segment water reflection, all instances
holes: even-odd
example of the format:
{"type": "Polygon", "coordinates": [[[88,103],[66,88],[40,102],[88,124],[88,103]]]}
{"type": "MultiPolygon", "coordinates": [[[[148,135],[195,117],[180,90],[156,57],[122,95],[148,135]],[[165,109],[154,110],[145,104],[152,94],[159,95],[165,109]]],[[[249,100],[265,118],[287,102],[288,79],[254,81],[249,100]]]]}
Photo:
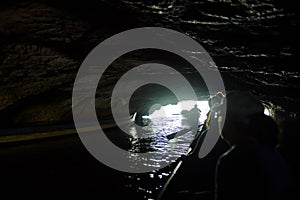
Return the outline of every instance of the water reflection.
{"type": "MultiPolygon", "coordinates": [[[[178,105],[155,106],[156,109],[151,108],[152,110],[150,116],[144,116],[143,118],[147,124],[139,129],[133,126],[131,127],[130,132],[132,134],[133,138],[131,142],[131,148],[129,151],[133,153],[128,158],[132,163],[133,168],[137,162],[141,162],[147,166],[151,166],[157,169],[149,173],[143,174],[136,174],[128,176],[128,183],[127,187],[140,194],[146,199],[154,199],[163,186],[163,185],[167,180],[175,166],[175,162],[178,158],[187,153],[191,143],[193,141],[195,134],[189,119],[192,114],[192,110],[195,106],[194,102],[190,101],[186,101],[176,104],[178,105]],[[153,155],[148,159],[141,159],[138,155],[138,153],[149,152],[153,155]],[[184,134],[170,138],[169,136],[179,131],[184,131],[184,134]],[[141,135],[138,132],[143,130],[146,133],[142,139],[137,136],[141,135]],[[169,163],[169,166],[159,170],[161,166],[169,163]],[[183,111],[182,107],[189,109],[183,111]]],[[[196,105],[201,111],[201,112],[197,120],[199,124],[203,124],[206,120],[209,109],[208,101],[198,101],[196,105]]],[[[270,115],[270,110],[266,106],[265,111],[265,115],[270,115]]]]}
{"type": "MultiPolygon", "coordinates": [[[[138,163],[142,162],[144,165],[153,167],[158,169],[150,173],[144,174],[132,175],[128,176],[128,183],[127,187],[140,193],[145,194],[144,198],[150,198],[151,196],[155,196],[156,192],[160,190],[164,182],[171,173],[172,164],[180,157],[184,154],[186,154],[195,135],[195,131],[193,131],[190,121],[191,120],[189,114],[184,114],[191,112],[195,105],[193,101],[183,101],[176,105],[156,106],[156,109],[150,108],[152,114],[143,117],[146,126],[138,127],[133,126],[129,127],[130,133],[133,137],[129,151],[132,152],[128,157],[132,165],[131,167],[135,167],[137,162],[138,163]],[[143,153],[148,151],[152,156],[148,159],[141,159],[138,155],[138,153],[143,153]],[[170,138],[169,136],[180,131],[184,132],[179,136],[170,138]],[[170,165],[170,168],[167,167],[162,170],[158,170],[163,165],[170,165]],[[138,133],[143,130],[143,134],[138,133]],[[143,135],[142,139],[138,136],[143,135]]],[[[195,103],[201,111],[201,112],[197,120],[199,125],[205,122],[206,114],[209,110],[208,101],[199,101],[195,103]]]]}

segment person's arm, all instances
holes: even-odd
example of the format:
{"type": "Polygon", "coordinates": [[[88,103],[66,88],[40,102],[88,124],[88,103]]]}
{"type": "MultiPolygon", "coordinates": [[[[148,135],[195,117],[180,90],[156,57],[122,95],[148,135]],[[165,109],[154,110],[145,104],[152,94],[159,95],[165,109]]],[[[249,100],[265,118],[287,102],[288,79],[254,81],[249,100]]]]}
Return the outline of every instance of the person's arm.
{"type": "Polygon", "coordinates": [[[216,170],[216,176],[215,183],[216,181],[215,194],[215,200],[226,200],[231,199],[234,193],[235,187],[233,182],[234,182],[231,171],[226,160],[226,157],[221,157],[218,162],[216,170]]]}
{"type": "Polygon", "coordinates": [[[259,168],[259,163],[254,157],[250,155],[245,152],[234,152],[224,156],[221,156],[218,162],[216,170],[216,181],[215,196],[215,200],[247,200],[260,199],[262,191],[261,185],[263,181],[259,168]]]}

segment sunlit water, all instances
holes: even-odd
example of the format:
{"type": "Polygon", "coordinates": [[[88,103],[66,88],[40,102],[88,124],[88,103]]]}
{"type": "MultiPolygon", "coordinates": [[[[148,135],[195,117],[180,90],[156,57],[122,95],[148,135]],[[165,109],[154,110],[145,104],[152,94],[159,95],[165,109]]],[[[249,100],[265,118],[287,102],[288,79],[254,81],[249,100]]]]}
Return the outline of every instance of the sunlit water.
{"type": "MultiPolygon", "coordinates": [[[[170,28],[184,33],[195,39],[205,48],[215,61],[218,68],[231,88],[258,90],[261,95],[268,97],[275,95],[279,100],[298,101],[299,99],[296,92],[299,88],[300,71],[294,67],[293,60],[295,56],[295,39],[299,37],[294,30],[299,20],[296,12],[283,1],[269,0],[258,1],[254,0],[220,0],[198,1],[166,0],[161,1],[155,0],[144,1],[140,0],[121,0],[110,4],[128,9],[133,16],[140,16],[140,25],[156,26],[170,28]]],[[[130,151],[134,153],[143,152],[151,152],[156,159],[144,161],[145,163],[159,168],[162,163],[174,163],[178,157],[185,154],[194,135],[191,131],[170,141],[165,137],[169,134],[187,128],[182,116],[178,114],[180,109],[174,105],[169,105],[158,111],[153,112],[152,116],[145,117],[145,122],[151,120],[147,126],[143,127],[147,134],[145,138],[139,138],[138,130],[132,127],[131,132],[132,138],[130,151]],[[168,155],[161,160],[162,154],[168,155]],[[176,113],[169,112],[176,111],[176,113]]],[[[171,172],[172,168],[145,174],[132,175],[128,176],[128,189],[140,193],[143,198],[154,198],[171,172]]],[[[202,112],[198,123],[203,123],[206,117],[206,111],[199,105],[202,112]]],[[[129,158],[134,162],[135,156],[129,158]]],[[[265,114],[271,114],[266,109],[265,114]]]]}
{"type": "MultiPolygon", "coordinates": [[[[141,162],[145,165],[151,166],[158,169],[152,172],[144,174],[133,174],[128,176],[128,185],[126,186],[130,191],[139,193],[143,198],[148,199],[154,198],[163,186],[173,169],[172,163],[174,164],[178,158],[187,153],[191,143],[195,136],[195,131],[190,130],[191,126],[186,120],[185,116],[182,115],[182,110],[189,110],[193,108],[194,104],[193,102],[185,101],[175,105],[167,105],[162,107],[158,110],[156,110],[150,115],[144,117],[145,123],[148,123],[147,126],[141,127],[144,132],[143,138],[140,138],[138,131],[135,127],[131,127],[130,133],[133,137],[129,151],[133,153],[127,158],[133,163],[131,167],[135,167],[135,162],[141,162]],[[140,153],[143,152],[148,152],[152,155],[150,159],[141,161],[135,153],[140,153]],[[188,130],[185,134],[168,140],[167,136],[182,130],[188,130]],[[161,166],[171,165],[162,169],[161,166]]],[[[206,101],[197,101],[198,108],[201,110],[201,114],[199,118],[199,124],[203,124],[206,118],[206,115],[209,109],[208,102],[206,101]]]]}
{"type": "MultiPolygon", "coordinates": [[[[172,139],[167,139],[167,136],[173,133],[184,130],[189,130],[190,125],[182,114],[183,107],[189,110],[193,108],[193,101],[185,101],[179,103],[176,105],[166,105],[155,111],[150,115],[144,117],[145,123],[149,123],[141,129],[146,133],[143,138],[139,138],[138,130],[134,127],[130,128],[130,133],[133,137],[129,151],[133,153],[128,158],[131,162],[133,168],[136,162],[142,162],[146,165],[151,166],[158,169],[152,172],[143,174],[134,174],[127,176],[128,183],[126,186],[130,191],[138,193],[145,199],[155,199],[155,198],[171,174],[175,166],[176,162],[181,156],[186,154],[195,136],[195,132],[191,130],[186,132],[185,134],[172,139]],[[134,153],[140,153],[143,152],[149,152],[152,156],[152,158],[147,160],[138,160],[138,156],[134,153]],[[162,169],[160,169],[162,165],[170,165],[162,169]]],[[[208,101],[197,101],[198,108],[202,111],[198,121],[200,125],[203,125],[207,117],[206,115],[209,110],[208,101]]],[[[266,107],[265,112],[266,116],[270,114],[268,109],[266,107]]]]}

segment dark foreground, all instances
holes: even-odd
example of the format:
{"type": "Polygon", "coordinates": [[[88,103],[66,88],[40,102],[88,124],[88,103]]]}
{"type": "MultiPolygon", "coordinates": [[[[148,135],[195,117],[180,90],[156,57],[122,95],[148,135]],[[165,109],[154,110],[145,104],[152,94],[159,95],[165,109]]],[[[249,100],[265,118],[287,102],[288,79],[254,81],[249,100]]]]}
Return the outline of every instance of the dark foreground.
{"type": "Polygon", "coordinates": [[[129,192],[125,190],[125,178],[124,174],[105,166],[92,157],[83,146],[77,135],[26,143],[20,144],[11,144],[0,147],[1,166],[0,164],[1,178],[1,196],[10,199],[17,197],[24,199],[36,199],[55,198],[65,197],[70,198],[81,197],[85,199],[95,198],[100,199],[112,199],[123,196],[124,198],[136,199],[129,192]]]}
{"type": "MultiPolygon", "coordinates": [[[[178,162],[173,163],[168,167],[152,173],[138,174],[130,174],[114,170],[104,165],[94,158],[85,148],[81,142],[77,134],[63,136],[36,140],[13,143],[4,143],[0,145],[1,196],[10,199],[20,198],[25,199],[71,198],[98,199],[155,199],[170,176],[178,162]]],[[[193,199],[196,197],[201,200],[213,199],[214,173],[214,168],[219,155],[227,148],[219,141],[213,151],[204,159],[195,159],[193,156],[185,159],[181,167],[177,172],[164,196],[164,199],[193,199]]],[[[297,155],[296,151],[290,149],[283,146],[284,157],[289,161],[288,164],[292,167],[291,171],[297,188],[297,181],[299,177],[296,159],[297,155]]],[[[145,145],[149,143],[141,141],[140,143],[145,145]]],[[[289,147],[294,146],[290,141],[289,147]]],[[[289,133],[297,133],[294,130],[289,133]]],[[[111,133],[114,129],[109,129],[111,133]]]]}

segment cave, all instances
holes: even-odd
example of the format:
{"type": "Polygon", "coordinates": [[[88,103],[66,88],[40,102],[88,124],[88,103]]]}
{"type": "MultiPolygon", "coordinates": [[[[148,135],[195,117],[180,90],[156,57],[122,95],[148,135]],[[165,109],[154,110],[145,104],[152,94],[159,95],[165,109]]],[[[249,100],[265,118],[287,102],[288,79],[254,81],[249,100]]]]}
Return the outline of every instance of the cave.
{"type": "MultiPolygon", "coordinates": [[[[262,102],[268,115],[281,122],[287,119],[299,120],[299,84],[300,76],[297,64],[299,45],[299,3],[295,1],[272,0],[244,1],[201,1],[167,0],[162,1],[122,0],[91,0],[70,2],[54,0],[3,0],[0,9],[0,145],[3,150],[0,154],[4,161],[1,170],[9,172],[4,177],[9,189],[15,188],[28,190],[26,194],[51,193],[50,187],[54,187],[55,194],[74,194],[87,192],[98,194],[98,185],[111,196],[118,196],[112,187],[115,187],[132,199],[153,199],[164,181],[170,176],[173,165],[165,170],[142,174],[129,174],[114,171],[103,165],[99,167],[97,162],[83,147],[77,134],[74,123],[72,96],[76,77],[87,56],[101,43],[110,37],[135,28],[150,27],[159,27],[173,30],[184,34],[200,44],[213,61],[209,70],[218,71],[222,78],[226,92],[237,90],[251,92],[262,102]],[[72,175],[82,168],[88,175],[79,174],[79,182],[72,175]],[[26,175],[19,171],[19,165],[30,172],[26,175]],[[76,160],[73,150],[83,162],[76,160]],[[93,180],[88,185],[83,186],[83,182],[93,180]],[[50,188],[44,188],[40,182],[44,183],[50,188]],[[63,177],[61,182],[57,183],[58,177],[63,177]],[[48,169],[46,176],[42,169],[48,169]],[[87,169],[84,163],[92,170],[87,169]]],[[[220,91],[209,89],[201,74],[186,59],[169,51],[151,48],[145,48],[128,52],[112,61],[99,79],[95,95],[89,98],[94,99],[95,109],[99,124],[104,127],[106,136],[121,148],[135,153],[142,152],[165,152],[164,146],[172,147],[173,143],[166,139],[164,133],[153,137],[138,139],[122,132],[116,126],[112,110],[112,95],[118,80],[135,67],[155,63],[170,67],[182,75],[189,83],[195,94],[198,101],[205,101],[220,91]]],[[[172,90],[159,84],[149,82],[135,90],[128,102],[130,119],[142,129],[147,129],[148,125],[147,117],[165,106],[174,106],[180,102],[172,90]]],[[[290,133],[288,137],[292,142],[286,156],[290,161],[290,165],[296,169],[298,165],[294,161],[299,140],[298,130],[285,126],[290,133]]],[[[175,138],[186,148],[188,138],[175,138]]],[[[163,127],[157,130],[178,131],[177,127],[163,127]]],[[[144,70],[150,80],[157,75],[144,70]]],[[[173,71],[165,76],[167,80],[175,77],[173,71]]],[[[169,163],[180,156],[170,154],[169,163]]],[[[138,76],[132,81],[140,81],[138,76]]],[[[180,93],[184,95],[186,91],[182,89],[180,93]]],[[[124,102],[120,98],[119,107],[124,102]]],[[[191,100],[188,95],[184,100],[191,100]]]]}

